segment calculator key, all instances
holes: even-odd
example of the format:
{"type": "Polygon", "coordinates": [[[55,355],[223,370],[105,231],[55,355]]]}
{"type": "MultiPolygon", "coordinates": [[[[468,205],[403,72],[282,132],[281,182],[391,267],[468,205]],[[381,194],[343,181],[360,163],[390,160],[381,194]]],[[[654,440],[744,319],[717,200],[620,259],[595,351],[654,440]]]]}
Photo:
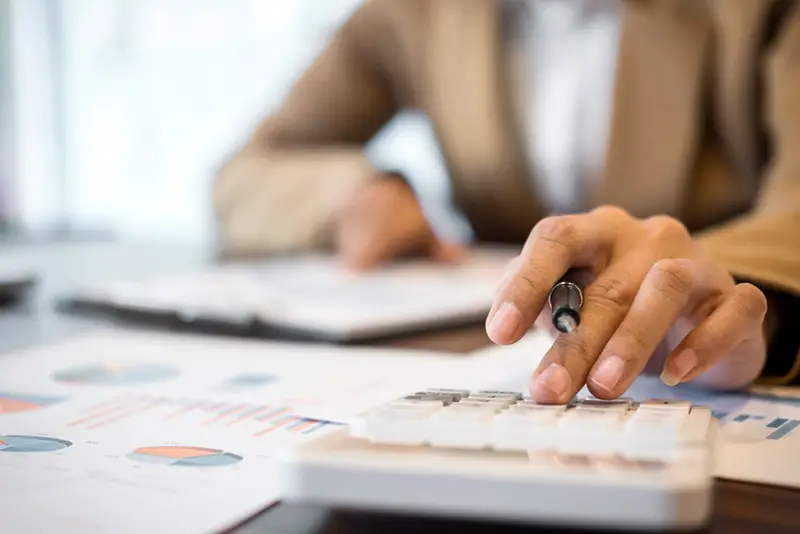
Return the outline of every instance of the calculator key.
{"type": "Polygon", "coordinates": [[[440,400],[436,399],[416,399],[402,398],[390,402],[389,405],[392,406],[429,407],[444,407],[445,403],[440,400]]]}
{"type": "Polygon", "coordinates": [[[574,406],[575,409],[580,410],[595,410],[610,411],[627,412],[632,408],[633,404],[632,400],[627,398],[622,398],[614,400],[603,400],[591,398],[579,399],[574,406]]]}
{"type": "Polygon", "coordinates": [[[472,395],[481,397],[504,398],[508,398],[516,400],[521,400],[523,397],[521,393],[517,392],[506,391],[498,390],[480,390],[472,395]]]}
{"type": "Polygon", "coordinates": [[[704,442],[711,428],[713,420],[711,412],[708,408],[698,407],[693,406],[685,423],[681,429],[681,434],[680,438],[682,443],[687,445],[696,444],[700,444],[704,442]]]}
{"type": "Polygon", "coordinates": [[[491,411],[491,412],[498,413],[508,408],[510,406],[501,402],[476,402],[466,399],[466,400],[453,404],[448,407],[449,410],[464,409],[479,408],[491,411]]]}
{"type": "Polygon", "coordinates": [[[451,404],[453,401],[452,397],[449,396],[445,397],[436,396],[432,395],[418,394],[410,395],[397,400],[411,400],[424,401],[428,402],[432,404],[438,404],[444,406],[451,404]]]}
{"type": "Polygon", "coordinates": [[[623,429],[624,413],[619,411],[579,410],[572,409],[567,411],[558,421],[559,440],[558,451],[567,454],[610,454],[615,453],[620,449],[619,439],[623,429]]]}
{"type": "Polygon", "coordinates": [[[492,447],[500,451],[555,451],[558,439],[557,422],[560,414],[556,411],[536,410],[516,410],[512,408],[494,417],[492,432],[492,447]]]}
{"type": "Polygon", "coordinates": [[[438,411],[429,409],[406,409],[406,407],[393,407],[371,412],[360,418],[356,418],[351,423],[355,430],[351,429],[351,434],[355,432],[358,436],[363,437],[374,443],[418,445],[424,443],[428,430],[428,424],[432,415],[438,411]]]}
{"type": "Polygon", "coordinates": [[[691,407],[691,403],[687,401],[674,399],[646,399],[639,404],[639,409],[643,408],[648,410],[657,409],[663,409],[667,410],[680,411],[688,414],[691,407]]]}
{"type": "Polygon", "coordinates": [[[462,407],[454,404],[454,406],[440,411],[432,417],[428,437],[429,443],[435,447],[446,447],[466,449],[479,449],[489,446],[491,442],[491,425],[495,415],[494,411],[483,406],[475,407],[462,407]]]}
{"type": "Polygon", "coordinates": [[[556,417],[563,414],[567,411],[567,407],[564,405],[546,405],[534,403],[530,404],[522,404],[518,403],[508,407],[508,411],[512,413],[527,414],[531,414],[534,418],[538,414],[543,417],[556,417]]]}
{"type": "Polygon", "coordinates": [[[681,430],[688,418],[688,414],[680,408],[672,409],[665,409],[661,407],[646,407],[640,406],[627,420],[623,433],[625,445],[624,453],[627,457],[639,460],[661,460],[666,461],[673,460],[679,451],[681,435],[681,430]]]}
{"type": "Polygon", "coordinates": [[[458,400],[462,398],[470,395],[470,390],[458,389],[436,388],[426,389],[424,393],[442,394],[454,396],[454,400],[458,400]]]}
{"type": "Polygon", "coordinates": [[[484,403],[488,404],[490,403],[494,404],[507,406],[515,404],[516,402],[514,399],[505,397],[498,397],[476,396],[470,396],[470,397],[463,398],[461,402],[465,402],[484,403]]]}

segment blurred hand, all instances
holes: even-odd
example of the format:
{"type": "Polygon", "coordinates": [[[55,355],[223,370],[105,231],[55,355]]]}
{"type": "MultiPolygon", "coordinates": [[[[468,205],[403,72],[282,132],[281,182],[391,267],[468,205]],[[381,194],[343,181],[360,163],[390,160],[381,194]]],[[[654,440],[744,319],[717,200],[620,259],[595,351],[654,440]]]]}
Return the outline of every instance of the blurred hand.
{"type": "Polygon", "coordinates": [[[371,269],[379,264],[410,255],[420,255],[443,261],[456,261],[460,255],[460,249],[455,245],[444,243],[435,235],[410,187],[400,180],[389,178],[371,181],[354,195],[337,218],[334,225],[334,237],[337,250],[348,268],[355,270],[371,269]]]}
{"type": "Polygon", "coordinates": [[[745,283],[737,284],[727,270],[703,251],[680,222],[665,215],[639,220],[617,208],[603,207],[586,214],[545,218],[534,228],[520,256],[513,261],[496,294],[495,302],[487,320],[487,333],[496,344],[509,344],[518,341],[539,315],[541,323],[550,322],[546,302],[550,289],[569,268],[586,267],[591,282],[585,287],[581,321],[575,332],[559,335],[531,378],[531,395],[542,403],[567,403],[585,384],[597,398],[610,399],[619,397],[648,365],[660,367],[662,380],[669,385],[695,380],[716,388],[739,388],[756,378],[764,363],[766,350],[762,326],[767,308],[765,296],[755,286],[745,283]]]}

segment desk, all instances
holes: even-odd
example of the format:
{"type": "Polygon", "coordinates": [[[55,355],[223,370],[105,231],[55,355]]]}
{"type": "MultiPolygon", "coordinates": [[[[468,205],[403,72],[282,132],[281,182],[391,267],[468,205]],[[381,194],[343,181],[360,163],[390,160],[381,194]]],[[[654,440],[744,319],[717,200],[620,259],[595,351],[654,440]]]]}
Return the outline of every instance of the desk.
{"type": "MultiPolygon", "coordinates": [[[[0,256],[27,262],[37,267],[43,280],[28,301],[0,311],[0,354],[67,337],[99,328],[119,328],[120,325],[83,317],[67,316],[54,311],[51,300],[77,280],[167,274],[200,267],[214,258],[206,249],[172,245],[124,244],[55,244],[45,247],[0,247],[0,256]]],[[[549,529],[539,529],[398,517],[350,512],[337,512],[311,507],[278,504],[231,531],[237,534],[395,534],[422,534],[452,527],[461,534],[488,533],[496,534],[528,532],[566,532],[549,529]]],[[[800,530],[800,491],[721,481],[717,485],[717,502],[711,533],[797,534],[800,530]]],[[[488,345],[488,341],[481,326],[470,328],[391,341],[384,345],[466,352],[488,345]]]]}

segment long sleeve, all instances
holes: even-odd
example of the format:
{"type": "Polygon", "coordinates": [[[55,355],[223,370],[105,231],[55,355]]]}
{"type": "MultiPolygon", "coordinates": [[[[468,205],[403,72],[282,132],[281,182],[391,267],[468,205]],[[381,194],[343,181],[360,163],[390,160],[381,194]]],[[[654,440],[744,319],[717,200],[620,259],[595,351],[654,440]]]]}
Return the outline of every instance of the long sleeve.
{"type": "Polygon", "coordinates": [[[214,185],[213,198],[223,254],[256,254],[316,247],[323,243],[325,225],[353,190],[375,174],[363,152],[363,146],[398,110],[397,98],[386,71],[376,56],[384,52],[374,41],[390,22],[381,9],[381,2],[367,1],[343,26],[323,53],[296,83],[281,107],[260,124],[245,145],[219,169],[214,185]]]}
{"type": "Polygon", "coordinates": [[[773,159],[767,171],[767,176],[754,209],[734,222],[709,231],[700,236],[700,242],[738,278],[751,281],[769,290],[781,293],[783,298],[774,338],[780,341],[780,347],[771,347],[770,358],[780,358],[784,360],[774,367],[785,369],[785,374],[776,380],[786,382],[800,377],[800,355],[798,351],[797,321],[800,314],[800,244],[800,8],[795,8],[770,54],[765,65],[766,115],[765,120],[773,141],[773,159]]]}

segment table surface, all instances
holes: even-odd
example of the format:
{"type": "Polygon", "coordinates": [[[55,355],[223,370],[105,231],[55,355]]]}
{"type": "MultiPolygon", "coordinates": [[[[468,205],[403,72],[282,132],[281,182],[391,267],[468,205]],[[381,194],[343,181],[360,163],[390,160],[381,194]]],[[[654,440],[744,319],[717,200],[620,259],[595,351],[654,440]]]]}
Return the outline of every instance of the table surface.
{"type": "MultiPolygon", "coordinates": [[[[150,244],[73,243],[60,245],[36,246],[21,245],[0,247],[2,261],[31,265],[41,280],[25,301],[0,309],[0,354],[62,339],[100,328],[128,328],[132,327],[88,317],[62,314],[54,309],[53,300],[77,282],[123,277],[172,274],[200,268],[213,260],[213,255],[206,247],[150,244]]],[[[545,528],[502,525],[338,511],[308,506],[277,504],[232,530],[238,534],[360,534],[375,533],[386,534],[439,532],[443,528],[453,527],[463,534],[489,532],[496,534],[527,532],[555,533],[570,531],[545,528]]],[[[714,533],[745,533],[800,534],[800,491],[726,481],[717,481],[714,522],[708,531],[714,533]]],[[[475,327],[388,341],[381,345],[464,352],[485,346],[489,343],[480,324],[475,327]]]]}

